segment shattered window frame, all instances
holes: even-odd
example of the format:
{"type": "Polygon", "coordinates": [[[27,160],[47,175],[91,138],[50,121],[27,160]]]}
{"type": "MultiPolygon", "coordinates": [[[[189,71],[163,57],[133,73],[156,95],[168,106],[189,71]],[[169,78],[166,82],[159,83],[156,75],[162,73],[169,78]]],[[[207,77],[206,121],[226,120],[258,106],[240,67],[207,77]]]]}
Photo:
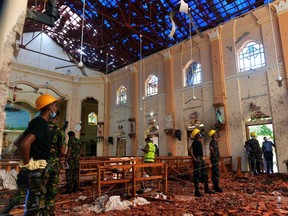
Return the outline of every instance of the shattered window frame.
{"type": "Polygon", "coordinates": [[[184,74],[185,72],[184,79],[185,77],[184,85],[185,87],[190,86],[192,86],[196,84],[200,84],[202,81],[202,68],[200,63],[196,61],[190,61],[186,66],[184,69],[184,74]]]}

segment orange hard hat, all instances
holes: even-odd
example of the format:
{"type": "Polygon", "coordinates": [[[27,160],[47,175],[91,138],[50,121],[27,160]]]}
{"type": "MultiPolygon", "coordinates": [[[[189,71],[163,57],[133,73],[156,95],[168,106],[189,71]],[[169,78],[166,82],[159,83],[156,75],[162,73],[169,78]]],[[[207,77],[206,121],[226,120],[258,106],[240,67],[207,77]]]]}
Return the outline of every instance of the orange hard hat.
{"type": "Polygon", "coordinates": [[[40,110],[46,106],[53,103],[57,101],[57,99],[52,96],[47,94],[44,94],[40,96],[36,99],[35,104],[37,110],[40,110]]]}

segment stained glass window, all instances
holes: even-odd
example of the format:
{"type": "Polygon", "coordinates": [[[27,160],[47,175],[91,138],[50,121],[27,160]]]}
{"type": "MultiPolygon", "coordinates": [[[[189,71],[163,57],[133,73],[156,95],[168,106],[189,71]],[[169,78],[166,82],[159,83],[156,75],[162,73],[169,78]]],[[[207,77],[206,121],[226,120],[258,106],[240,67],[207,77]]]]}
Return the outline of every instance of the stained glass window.
{"type": "Polygon", "coordinates": [[[91,125],[97,125],[97,117],[96,113],[92,112],[88,115],[88,124],[91,125]]]}
{"type": "Polygon", "coordinates": [[[198,84],[202,82],[202,78],[201,73],[202,73],[201,64],[197,62],[193,61],[188,62],[188,63],[184,69],[185,77],[184,86],[193,86],[194,84],[198,84]]]}
{"type": "Polygon", "coordinates": [[[146,86],[147,96],[151,96],[159,94],[158,93],[158,77],[154,76],[156,75],[151,75],[147,80],[146,82],[146,86]]]}
{"type": "Polygon", "coordinates": [[[239,51],[239,68],[240,72],[242,72],[265,66],[265,58],[263,46],[261,43],[254,42],[250,42],[246,44],[243,49],[239,51]]]}
{"type": "Polygon", "coordinates": [[[121,85],[117,92],[117,103],[118,105],[125,104],[126,104],[127,100],[127,91],[126,87],[122,86],[121,85]]]}

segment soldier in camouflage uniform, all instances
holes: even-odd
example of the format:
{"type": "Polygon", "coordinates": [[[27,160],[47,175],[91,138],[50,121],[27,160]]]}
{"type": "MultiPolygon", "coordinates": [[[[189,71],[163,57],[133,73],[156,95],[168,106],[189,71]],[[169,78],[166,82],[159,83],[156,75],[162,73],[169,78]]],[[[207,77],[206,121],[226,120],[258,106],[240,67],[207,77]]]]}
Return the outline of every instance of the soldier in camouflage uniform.
{"type": "Polygon", "coordinates": [[[81,151],[82,144],[80,140],[79,139],[75,137],[75,133],[73,131],[69,131],[68,134],[69,138],[68,143],[68,154],[67,152],[65,163],[67,160],[69,167],[70,168],[66,170],[66,176],[67,188],[65,193],[77,192],[78,190],[78,184],[79,178],[78,180],[79,170],[79,163],[81,151]]]}
{"type": "Polygon", "coordinates": [[[210,151],[210,159],[212,166],[212,175],[213,189],[217,192],[223,192],[223,191],[219,186],[219,181],[220,175],[219,164],[220,156],[218,142],[219,135],[216,131],[216,130],[211,129],[208,134],[212,139],[211,139],[209,147],[210,151]]]}
{"type": "Polygon", "coordinates": [[[250,134],[251,138],[245,142],[245,146],[243,146],[247,149],[248,157],[249,157],[248,160],[250,163],[250,171],[254,173],[255,175],[259,175],[261,171],[262,155],[262,150],[260,146],[259,142],[256,138],[256,134],[255,132],[251,132],[250,134]]]}
{"type": "Polygon", "coordinates": [[[65,141],[65,136],[64,132],[62,128],[57,127],[56,122],[58,121],[59,113],[60,112],[57,112],[57,116],[53,119],[49,121],[50,137],[51,141],[50,158],[47,165],[48,167],[49,179],[47,183],[48,187],[47,186],[46,203],[47,208],[45,210],[48,216],[49,215],[55,215],[55,200],[56,196],[58,193],[59,182],[60,164],[60,156],[64,156],[66,152],[67,145],[65,141]]]}
{"type": "Polygon", "coordinates": [[[200,197],[204,195],[199,191],[199,183],[202,182],[204,183],[204,187],[205,187],[204,191],[209,194],[214,193],[214,192],[209,189],[208,181],[208,177],[206,168],[206,164],[203,158],[203,151],[202,144],[201,140],[203,136],[201,131],[197,128],[192,131],[191,136],[194,140],[190,148],[189,149],[189,156],[190,154],[193,160],[194,170],[193,172],[194,178],[195,196],[200,197]]]}

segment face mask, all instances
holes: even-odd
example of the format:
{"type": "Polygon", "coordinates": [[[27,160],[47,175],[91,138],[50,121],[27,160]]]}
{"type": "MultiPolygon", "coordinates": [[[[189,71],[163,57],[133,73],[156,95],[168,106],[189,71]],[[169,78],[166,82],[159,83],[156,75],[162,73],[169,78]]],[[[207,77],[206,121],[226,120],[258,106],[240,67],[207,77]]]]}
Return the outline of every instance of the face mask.
{"type": "Polygon", "coordinates": [[[52,111],[54,112],[50,112],[50,119],[54,119],[56,116],[56,112],[52,111]]]}

